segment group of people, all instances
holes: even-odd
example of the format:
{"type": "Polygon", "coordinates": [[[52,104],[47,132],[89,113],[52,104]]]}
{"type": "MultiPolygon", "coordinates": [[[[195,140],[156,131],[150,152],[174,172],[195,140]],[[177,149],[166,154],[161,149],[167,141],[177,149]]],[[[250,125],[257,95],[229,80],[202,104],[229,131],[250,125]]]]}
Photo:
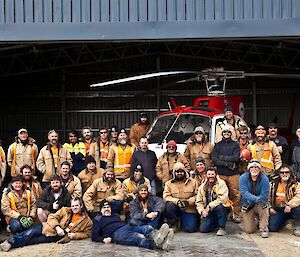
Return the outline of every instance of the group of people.
{"type": "Polygon", "coordinates": [[[83,127],[80,140],[76,131],[69,131],[67,143],[61,145],[58,133],[51,129],[48,134],[48,143],[39,151],[34,139],[29,136],[25,128],[19,129],[14,143],[9,146],[7,154],[0,147],[1,175],[0,182],[4,180],[6,173],[10,170],[11,179],[3,193],[1,201],[1,210],[10,233],[9,238],[0,244],[0,250],[5,251],[21,246],[46,242],[64,243],[74,239],[81,239],[91,237],[93,241],[105,243],[114,243],[139,246],[151,249],[168,250],[174,237],[174,232],[181,230],[189,233],[199,231],[203,233],[215,231],[217,236],[226,235],[226,224],[229,219],[238,224],[242,221],[245,233],[253,233],[258,225],[262,238],[269,237],[268,231],[279,231],[288,219],[292,219],[295,236],[300,236],[300,164],[300,126],[296,131],[297,137],[290,147],[285,139],[278,135],[277,124],[270,124],[267,129],[260,125],[256,127],[253,139],[248,127],[233,115],[232,108],[226,106],[223,119],[217,123],[216,132],[217,143],[213,144],[209,142],[206,131],[200,126],[195,127],[193,136],[187,140],[184,153],[178,153],[176,141],[170,140],[166,145],[166,151],[157,159],[156,154],[148,148],[148,140],[145,135],[149,128],[149,121],[146,112],[140,113],[139,121],[131,127],[129,136],[125,129],[115,126],[99,129],[99,136],[95,138],[90,127],[83,127]]]}

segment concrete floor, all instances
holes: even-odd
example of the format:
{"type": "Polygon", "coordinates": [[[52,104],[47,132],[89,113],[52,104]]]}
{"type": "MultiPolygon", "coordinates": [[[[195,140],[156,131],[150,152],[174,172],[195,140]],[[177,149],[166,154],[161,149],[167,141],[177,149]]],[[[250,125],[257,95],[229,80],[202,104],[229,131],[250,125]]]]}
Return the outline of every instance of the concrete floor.
{"type": "Polygon", "coordinates": [[[203,234],[199,232],[189,234],[181,232],[175,234],[173,244],[169,252],[165,252],[160,250],[150,250],[137,247],[117,245],[115,244],[105,245],[101,243],[92,242],[90,239],[86,240],[74,241],[66,245],[60,253],[59,257],[83,256],[87,257],[91,256],[112,257],[134,257],[141,256],[154,257],[159,256],[164,257],[168,256],[173,257],[180,257],[184,256],[197,257],[201,256],[202,257],[228,257],[241,256],[245,257],[260,256],[264,256],[253,241],[248,241],[241,237],[242,232],[241,228],[236,224],[229,222],[227,226],[228,236],[218,237],[213,233],[203,234]]]}

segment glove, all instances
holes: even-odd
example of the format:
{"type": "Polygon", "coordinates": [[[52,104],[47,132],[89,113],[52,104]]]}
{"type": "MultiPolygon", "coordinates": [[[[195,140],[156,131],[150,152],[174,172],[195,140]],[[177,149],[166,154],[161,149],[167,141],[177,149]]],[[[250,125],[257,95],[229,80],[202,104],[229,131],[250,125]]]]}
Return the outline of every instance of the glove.
{"type": "Polygon", "coordinates": [[[226,162],[226,165],[229,169],[234,170],[236,167],[236,163],[230,162],[226,162]]]}
{"type": "Polygon", "coordinates": [[[59,208],[58,200],[57,200],[53,202],[53,207],[52,205],[53,210],[58,210],[59,208]]]}
{"type": "Polygon", "coordinates": [[[183,201],[179,200],[178,199],[177,205],[180,209],[181,211],[185,210],[186,207],[183,201]]]}
{"type": "Polygon", "coordinates": [[[262,202],[260,202],[260,205],[262,209],[266,209],[268,207],[268,203],[262,202]]]}
{"type": "Polygon", "coordinates": [[[189,202],[187,200],[183,200],[185,201],[182,201],[186,209],[189,205],[189,202]]]}
{"type": "Polygon", "coordinates": [[[19,219],[19,220],[23,228],[25,228],[25,229],[30,227],[32,225],[32,221],[33,222],[31,217],[27,218],[23,216],[19,219]]]}
{"type": "Polygon", "coordinates": [[[131,196],[127,196],[125,199],[126,204],[127,203],[130,203],[133,199],[133,197],[131,196]]]}

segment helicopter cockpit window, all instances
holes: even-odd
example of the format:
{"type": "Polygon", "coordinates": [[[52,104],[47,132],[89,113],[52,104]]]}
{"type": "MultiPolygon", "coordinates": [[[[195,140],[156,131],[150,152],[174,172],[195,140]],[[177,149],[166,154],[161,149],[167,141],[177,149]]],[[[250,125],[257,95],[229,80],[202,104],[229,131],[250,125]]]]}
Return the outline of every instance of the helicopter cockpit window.
{"type": "Polygon", "coordinates": [[[149,143],[161,143],[167,134],[169,130],[174,122],[176,118],[176,116],[174,115],[166,115],[168,116],[163,116],[159,118],[158,119],[155,123],[151,130],[150,128],[150,132],[148,135],[149,143]]]}
{"type": "Polygon", "coordinates": [[[184,113],[180,115],[166,139],[166,143],[170,140],[175,140],[177,143],[182,144],[186,143],[186,142],[193,134],[194,129],[198,126],[202,126],[206,132],[207,137],[209,138],[210,124],[210,118],[206,116],[199,115],[193,114],[188,114],[184,113]]]}

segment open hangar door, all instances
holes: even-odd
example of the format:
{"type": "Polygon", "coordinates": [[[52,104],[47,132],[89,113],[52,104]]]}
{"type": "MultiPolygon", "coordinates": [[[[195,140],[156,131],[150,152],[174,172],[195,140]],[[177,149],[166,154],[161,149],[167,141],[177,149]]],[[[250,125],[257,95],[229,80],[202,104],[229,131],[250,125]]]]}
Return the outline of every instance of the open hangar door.
{"type": "MultiPolygon", "coordinates": [[[[91,126],[95,131],[101,127],[108,127],[114,124],[128,128],[136,121],[140,110],[149,112],[151,121],[156,116],[158,111],[167,110],[171,95],[179,105],[191,105],[195,96],[207,94],[203,82],[192,82],[164,87],[183,77],[174,76],[158,79],[153,79],[96,89],[89,88],[92,83],[157,71],[191,70],[198,71],[212,67],[222,67],[228,70],[239,70],[248,72],[286,74],[296,74],[300,65],[298,53],[299,43],[298,39],[250,40],[158,42],[98,43],[50,44],[43,43],[35,44],[10,44],[0,45],[0,76],[2,88],[1,99],[2,106],[1,111],[0,135],[5,150],[14,139],[17,129],[24,126],[29,130],[30,135],[36,139],[40,147],[45,144],[49,129],[58,129],[63,142],[68,129],[80,129],[85,126],[91,126]]],[[[299,79],[287,78],[277,78],[255,77],[227,81],[226,91],[227,95],[243,95],[246,112],[246,120],[250,125],[267,124],[275,120],[281,128],[290,126],[291,133],[300,122],[299,104],[300,100],[299,79]]]]}

